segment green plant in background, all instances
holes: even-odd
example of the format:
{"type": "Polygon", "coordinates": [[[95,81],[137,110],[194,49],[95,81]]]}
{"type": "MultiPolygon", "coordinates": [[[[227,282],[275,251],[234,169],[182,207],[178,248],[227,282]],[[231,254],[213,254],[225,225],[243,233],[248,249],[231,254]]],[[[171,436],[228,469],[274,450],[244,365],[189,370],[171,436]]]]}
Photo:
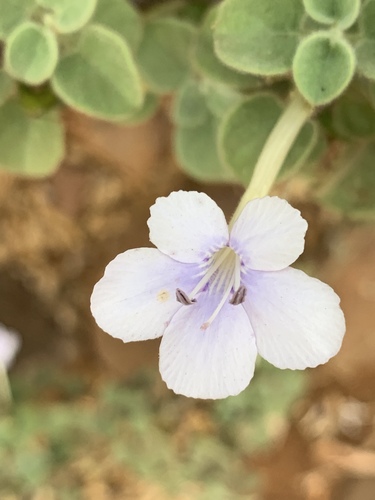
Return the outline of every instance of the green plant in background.
{"type": "MultiPolygon", "coordinates": [[[[63,105],[92,117],[120,123],[136,124],[151,118],[163,96],[170,95],[176,157],[186,173],[199,181],[247,184],[254,178],[253,195],[259,187],[258,162],[273,168],[278,182],[301,175],[312,180],[316,201],[347,216],[365,220],[374,217],[375,170],[373,164],[375,146],[375,0],[225,0],[211,8],[204,2],[177,1],[141,13],[127,0],[0,0],[0,34],[4,56],[0,76],[0,167],[12,173],[34,177],[50,175],[64,158],[64,126],[59,112],[63,105]],[[327,173],[316,168],[332,142],[340,142],[341,153],[327,173]],[[277,131],[279,143],[295,120],[295,129],[286,139],[285,151],[272,153],[272,134],[277,131]],[[278,154],[282,164],[272,164],[278,154]],[[268,156],[261,156],[268,145],[268,156]]],[[[0,420],[0,458],[14,465],[1,472],[2,496],[11,488],[25,496],[48,479],[75,454],[88,453],[104,440],[112,457],[144,477],[161,483],[174,492],[181,482],[203,483],[202,498],[234,498],[233,477],[248,478],[247,472],[235,461],[237,450],[247,455],[270,441],[275,422],[283,423],[292,400],[300,393],[303,374],[292,372],[281,372],[262,364],[249,388],[239,396],[204,406],[221,439],[208,435],[191,438],[183,455],[170,444],[171,429],[177,427],[187,409],[180,397],[161,401],[144,391],[148,384],[127,388],[114,386],[99,394],[94,410],[78,402],[45,409],[41,421],[40,410],[27,401],[16,403],[13,420],[0,420]],[[34,438],[42,435],[43,446],[34,438]]],[[[253,477],[240,485],[244,494],[251,492],[253,477]]]]}
{"type": "MultiPolygon", "coordinates": [[[[226,0],[221,4],[213,34],[217,55],[227,64],[235,69],[266,78],[270,89],[282,97],[285,87],[280,89],[280,80],[284,80],[290,90],[294,87],[316,110],[314,124],[315,130],[309,142],[305,125],[305,146],[302,142],[302,132],[290,152],[289,158],[297,148],[302,159],[289,169],[285,163],[278,179],[283,180],[283,174],[297,175],[306,173],[322,187],[317,191],[318,201],[348,216],[369,218],[374,212],[369,200],[375,188],[373,170],[365,160],[367,148],[371,148],[375,115],[372,97],[373,82],[370,68],[375,60],[371,41],[375,11],[375,3],[371,0],[362,2],[341,0],[320,1],[316,0],[282,0],[275,5],[272,1],[257,2],[252,0],[226,0]],[[309,165],[313,159],[316,164],[316,152],[333,140],[342,141],[343,154],[336,163],[333,174],[320,176],[309,165]],[[342,162],[348,155],[347,151],[358,150],[359,146],[362,153],[358,153],[358,163],[366,162],[367,167],[358,168],[356,160],[342,162]],[[350,184],[356,187],[346,194],[350,184]]],[[[260,152],[250,161],[250,154],[245,152],[255,146],[257,139],[251,141],[251,146],[247,145],[244,137],[236,142],[236,129],[232,132],[226,131],[224,122],[219,148],[241,175],[243,182],[248,181],[260,152]],[[234,146],[227,151],[232,136],[234,146]]],[[[265,143],[267,134],[261,139],[262,128],[266,126],[267,118],[259,118],[268,115],[265,107],[258,113],[258,126],[251,127],[251,119],[256,120],[250,110],[232,110],[226,118],[228,124],[236,125],[242,114],[244,130],[249,123],[252,132],[257,128],[260,145],[265,143]]],[[[246,104],[250,109],[250,98],[246,104]]]]}
{"type": "MultiPolygon", "coordinates": [[[[0,470],[0,497],[5,498],[9,494],[27,497],[47,485],[62,498],[79,497],[83,482],[79,466],[80,461],[85,461],[86,477],[90,477],[90,463],[93,475],[99,463],[103,471],[121,467],[121,476],[127,481],[127,474],[160,486],[173,497],[183,492],[198,500],[217,498],[249,498],[257,484],[257,475],[246,467],[244,458],[283,434],[291,402],[304,390],[303,374],[295,372],[280,372],[263,361],[250,387],[239,396],[212,403],[204,403],[176,396],[169,392],[161,393],[154,385],[156,377],[154,373],[140,375],[129,384],[108,384],[91,392],[80,378],[46,369],[35,372],[26,378],[13,377],[13,388],[15,400],[11,418],[3,416],[0,420],[0,460],[8,465],[0,470]],[[40,398],[45,399],[51,388],[60,395],[62,400],[40,403],[40,398]],[[203,423],[199,426],[194,425],[198,421],[203,423]]],[[[103,472],[101,480],[110,483],[112,477],[103,472]]]]}
{"type": "MultiPolygon", "coordinates": [[[[252,177],[257,160],[267,139],[283,111],[283,104],[273,93],[256,93],[232,108],[221,123],[219,134],[219,142],[222,156],[225,162],[242,182],[246,186],[252,177]],[[249,142],[248,135],[254,138],[249,142]]],[[[316,143],[318,132],[316,123],[309,121],[301,130],[280,171],[279,178],[284,179],[290,176],[305,164],[316,143]]]]}
{"type": "Polygon", "coordinates": [[[222,116],[231,105],[241,99],[241,94],[219,85],[195,80],[188,80],[178,91],[175,98],[172,118],[176,126],[175,145],[176,154],[179,161],[190,175],[200,180],[215,182],[235,181],[235,176],[220,157],[218,149],[218,127],[222,116]],[[201,169],[204,163],[205,168],[201,169]]]}
{"type": "MultiPolygon", "coordinates": [[[[334,168],[333,175],[316,175],[315,168],[331,141],[337,140],[350,149],[373,140],[375,108],[375,0],[263,0],[225,0],[211,7],[205,2],[184,0],[167,2],[141,13],[127,0],[13,0],[0,0],[0,34],[4,47],[4,66],[0,73],[0,167],[15,173],[33,176],[47,175],[56,169],[64,154],[64,129],[58,112],[62,104],[93,117],[124,123],[137,124],[150,118],[156,110],[162,95],[173,94],[171,117],[175,124],[175,150],[180,165],[188,174],[201,181],[247,183],[251,177],[260,153],[291,92],[296,91],[315,109],[314,117],[305,125],[285,161],[278,180],[302,174],[318,183],[317,200],[347,215],[363,213],[360,194],[362,183],[367,194],[374,189],[372,174],[364,177],[354,165],[334,168]],[[337,192],[347,175],[358,187],[349,206],[337,192]],[[27,143],[22,152],[14,153],[14,143],[27,143]],[[39,144],[48,144],[48,151],[38,156],[39,144]],[[10,120],[15,132],[10,131],[10,120]]],[[[367,203],[366,217],[371,216],[372,210],[367,203]]]]}
{"type": "Polygon", "coordinates": [[[125,2],[112,0],[107,10],[105,0],[85,0],[81,2],[70,0],[33,0],[9,2],[1,0],[0,35],[4,45],[4,65],[0,80],[0,145],[0,165],[11,172],[34,176],[48,175],[56,169],[64,154],[64,129],[57,107],[60,102],[91,116],[115,121],[130,118],[141,110],[144,98],[144,90],[134,59],[134,54],[142,35],[142,24],[139,15],[131,5],[125,2]],[[26,85],[29,97],[33,95],[34,99],[23,99],[26,85]],[[21,151],[14,151],[15,144],[21,144],[21,151]],[[56,98],[45,99],[46,93],[56,98]]]}

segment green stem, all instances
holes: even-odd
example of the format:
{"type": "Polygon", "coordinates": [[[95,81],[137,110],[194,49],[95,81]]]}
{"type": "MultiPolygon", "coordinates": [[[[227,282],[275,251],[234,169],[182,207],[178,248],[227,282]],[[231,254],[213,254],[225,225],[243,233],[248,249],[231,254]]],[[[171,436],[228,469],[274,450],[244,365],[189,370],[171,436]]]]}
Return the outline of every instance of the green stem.
{"type": "Polygon", "coordinates": [[[0,410],[7,410],[11,406],[12,400],[12,395],[6,368],[0,360],[0,410]]]}
{"type": "Polygon", "coordinates": [[[298,134],[306,122],[315,110],[296,92],[292,97],[288,105],[279,119],[268,138],[258,159],[251,181],[240,202],[232,218],[230,225],[232,225],[238,217],[247,203],[252,199],[266,196],[272,187],[287,156],[298,134]]]}

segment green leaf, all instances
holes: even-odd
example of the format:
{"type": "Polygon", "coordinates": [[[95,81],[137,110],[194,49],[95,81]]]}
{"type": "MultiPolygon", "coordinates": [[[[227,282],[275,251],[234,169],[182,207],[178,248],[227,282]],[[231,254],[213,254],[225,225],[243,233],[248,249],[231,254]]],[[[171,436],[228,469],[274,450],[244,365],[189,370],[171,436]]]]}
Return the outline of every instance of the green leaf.
{"type": "Polygon", "coordinates": [[[218,86],[208,83],[189,80],[177,92],[173,108],[173,118],[177,126],[175,142],[178,160],[185,171],[191,176],[201,181],[208,182],[233,182],[234,177],[231,171],[224,166],[218,155],[217,142],[218,119],[229,106],[242,97],[232,89],[227,87],[220,91],[214,89],[218,86]],[[225,90],[231,93],[225,96],[225,90]],[[236,101],[234,101],[233,93],[236,97],[236,101]]]}
{"type": "Polygon", "coordinates": [[[221,118],[229,109],[240,101],[243,100],[244,96],[232,88],[221,84],[217,84],[208,81],[203,84],[203,91],[205,96],[206,104],[211,113],[218,118],[221,118]]]}
{"type": "Polygon", "coordinates": [[[358,68],[359,72],[364,76],[371,80],[375,80],[375,40],[362,40],[357,44],[356,49],[357,60],[358,68]]]}
{"type": "Polygon", "coordinates": [[[253,88],[259,85],[259,81],[251,75],[241,73],[223,64],[214,51],[213,28],[217,15],[218,7],[214,7],[208,12],[200,29],[194,45],[193,56],[193,62],[198,71],[204,76],[215,81],[240,88],[253,88]]]}
{"type": "Polygon", "coordinates": [[[58,166],[64,155],[64,129],[59,117],[58,111],[54,110],[37,117],[27,115],[17,102],[10,100],[0,108],[0,167],[13,173],[35,177],[50,175],[58,166]]]}
{"type": "Polygon", "coordinates": [[[35,6],[34,0],[0,0],[0,39],[4,39],[20,24],[29,18],[35,6]]]}
{"type": "Polygon", "coordinates": [[[61,59],[52,80],[52,85],[55,92],[64,103],[88,115],[111,120],[120,120],[131,116],[142,105],[143,97],[141,82],[130,51],[125,41],[118,35],[99,25],[90,25],[82,31],[78,44],[74,52],[61,59]]]}
{"type": "MultiPolygon", "coordinates": [[[[283,107],[279,100],[274,95],[263,93],[252,96],[232,108],[221,123],[219,131],[219,149],[224,162],[233,171],[235,175],[243,184],[247,185],[252,177],[256,163],[267,139],[282,113],[283,107]]],[[[311,152],[317,139],[317,131],[312,123],[308,122],[302,129],[286,159],[278,178],[285,178],[295,172],[311,152]]]]}
{"type": "Polygon", "coordinates": [[[375,111],[370,102],[358,93],[351,92],[345,94],[338,100],[334,103],[332,113],[332,125],[336,133],[345,138],[350,139],[358,138],[358,139],[375,137],[375,111]]]}
{"type": "Polygon", "coordinates": [[[208,116],[205,122],[195,127],[178,127],[176,131],[175,140],[175,147],[177,159],[184,170],[187,174],[200,181],[207,182],[233,182],[234,178],[232,172],[225,167],[218,154],[217,143],[217,122],[214,117],[208,116]]]}
{"type": "Polygon", "coordinates": [[[203,124],[209,118],[209,112],[206,105],[205,97],[200,87],[203,85],[193,80],[189,80],[179,89],[175,97],[173,108],[173,119],[176,124],[185,127],[195,127],[203,124]]]}
{"type": "Polygon", "coordinates": [[[360,29],[364,37],[371,39],[375,39],[375,0],[368,0],[365,2],[363,2],[363,6],[361,8],[359,18],[359,23],[360,29]]]}
{"type": "Polygon", "coordinates": [[[316,21],[323,24],[336,24],[342,29],[348,29],[356,20],[360,10],[361,4],[360,0],[303,0],[305,8],[308,14],[316,21]]]}
{"type": "Polygon", "coordinates": [[[365,145],[360,149],[357,145],[346,151],[339,160],[340,169],[332,181],[325,189],[321,197],[321,201],[335,210],[355,219],[375,219],[375,170],[374,166],[375,148],[375,143],[374,141],[365,145]]]}
{"type": "Polygon", "coordinates": [[[149,120],[156,112],[160,103],[160,99],[159,96],[151,93],[146,93],[142,107],[133,114],[124,120],[124,123],[132,125],[138,125],[143,123],[149,120]]]}
{"type": "Polygon", "coordinates": [[[0,70],[0,106],[2,106],[7,99],[15,92],[15,83],[8,75],[4,70],[0,70]]]}
{"type": "Polygon", "coordinates": [[[337,35],[332,35],[328,32],[317,32],[308,36],[300,43],[293,61],[293,73],[296,85],[303,96],[313,105],[320,105],[329,103],[341,94],[349,84],[354,74],[355,68],[355,58],[354,51],[350,44],[343,38],[337,35]]]}
{"type": "Polygon", "coordinates": [[[189,23],[173,18],[166,18],[158,19],[152,19],[146,23],[143,39],[139,48],[137,61],[146,82],[152,91],[160,93],[167,93],[175,90],[187,79],[189,72],[189,60],[188,55],[190,51],[195,31],[194,27],[189,23]]]}
{"type": "Polygon", "coordinates": [[[7,72],[17,79],[31,85],[38,85],[50,78],[54,71],[57,63],[59,54],[57,41],[55,36],[49,28],[44,27],[32,22],[24,22],[17,27],[10,35],[7,39],[5,50],[5,68],[7,72]]]}
{"type": "Polygon", "coordinates": [[[41,7],[48,9],[48,13],[44,17],[44,23],[60,33],[66,34],[77,31],[87,24],[95,11],[97,0],[36,0],[41,7]]]}
{"type": "Polygon", "coordinates": [[[298,0],[246,0],[226,0],[220,5],[217,21],[214,30],[214,34],[216,53],[224,63],[240,71],[267,76],[285,74],[290,70],[293,58],[298,42],[298,31],[303,13],[302,1],[298,0]]]}
{"type": "Polygon", "coordinates": [[[98,4],[94,14],[93,21],[106,27],[114,31],[120,35],[126,40],[133,51],[136,51],[139,46],[143,32],[143,27],[141,18],[136,9],[126,0],[98,0],[98,4]]]}

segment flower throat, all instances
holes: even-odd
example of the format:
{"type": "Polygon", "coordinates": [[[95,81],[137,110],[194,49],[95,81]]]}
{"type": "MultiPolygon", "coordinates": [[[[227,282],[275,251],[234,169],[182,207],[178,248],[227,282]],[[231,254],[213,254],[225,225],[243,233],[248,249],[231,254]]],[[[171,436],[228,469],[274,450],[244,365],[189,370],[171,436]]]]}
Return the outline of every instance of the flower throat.
{"type": "Polygon", "coordinates": [[[245,300],[246,294],[246,288],[241,283],[241,262],[239,257],[230,247],[225,247],[216,252],[205,265],[206,271],[201,279],[193,290],[188,294],[177,287],[176,296],[177,301],[184,305],[193,305],[197,300],[197,294],[203,291],[209,294],[215,293],[223,295],[217,307],[208,320],[202,324],[201,329],[206,330],[217,316],[231,294],[232,294],[229,303],[233,305],[239,305],[245,300]]]}

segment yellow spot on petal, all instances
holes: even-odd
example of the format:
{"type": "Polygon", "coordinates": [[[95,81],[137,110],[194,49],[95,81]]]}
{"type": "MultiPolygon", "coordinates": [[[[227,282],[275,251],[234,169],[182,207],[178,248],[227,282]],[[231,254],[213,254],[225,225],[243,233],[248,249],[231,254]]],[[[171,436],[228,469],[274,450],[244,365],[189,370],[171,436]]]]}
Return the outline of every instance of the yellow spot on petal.
{"type": "Polygon", "coordinates": [[[169,300],[170,296],[169,292],[166,290],[161,290],[157,295],[157,300],[160,302],[167,302],[165,301],[169,300]]]}

